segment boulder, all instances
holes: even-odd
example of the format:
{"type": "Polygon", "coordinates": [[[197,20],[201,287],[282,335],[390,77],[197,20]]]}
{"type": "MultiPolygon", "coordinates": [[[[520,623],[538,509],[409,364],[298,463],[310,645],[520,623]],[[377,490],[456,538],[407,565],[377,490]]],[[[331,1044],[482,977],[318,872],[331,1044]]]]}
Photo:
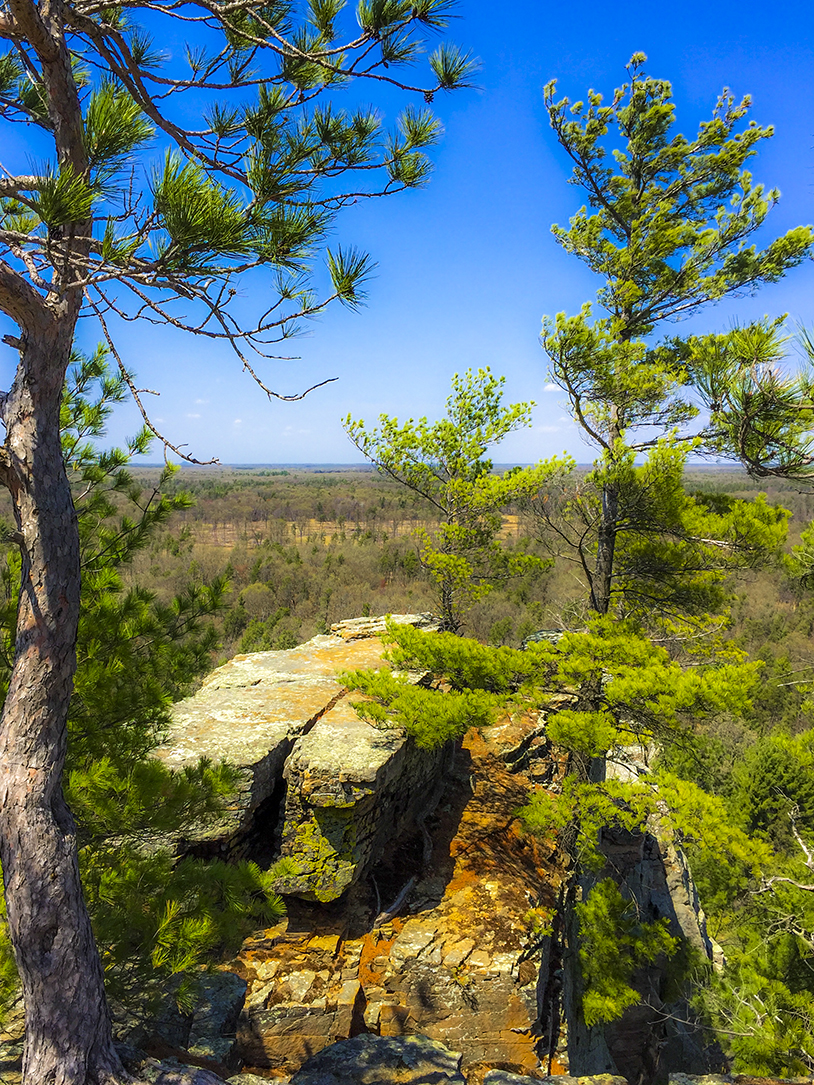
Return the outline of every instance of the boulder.
{"type": "Polygon", "coordinates": [[[461,1056],[451,1051],[443,1045],[424,1036],[412,1036],[388,1038],[366,1033],[335,1044],[308,1060],[291,1079],[291,1085],[380,1085],[397,1081],[401,1085],[467,1085],[460,1071],[461,1056]]]}
{"type": "MultiPolygon", "coordinates": [[[[293,649],[238,655],[208,676],[198,693],[174,706],[166,740],[154,755],[173,770],[197,763],[201,757],[232,762],[240,771],[240,788],[225,816],[217,823],[208,822],[187,839],[171,842],[177,851],[240,859],[258,851],[269,855],[279,824],[285,764],[297,740],[303,737],[348,693],[335,678],[339,671],[382,667],[383,644],[364,629],[383,631],[385,618],[360,619],[365,627],[353,628],[354,623],[339,623],[336,634],[321,635],[293,649]]],[[[430,620],[426,615],[395,615],[392,620],[427,625],[430,620]]]]}
{"type": "Polygon", "coordinates": [[[177,1067],[169,1064],[163,1064],[156,1076],[150,1076],[144,1079],[152,1085],[222,1085],[224,1079],[210,1071],[204,1068],[179,1063],[177,1067]]]}
{"type": "Polygon", "coordinates": [[[230,971],[219,970],[209,973],[193,974],[192,1010],[182,1013],[175,998],[181,977],[173,977],[164,984],[158,1007],[152,1006],[149,994],[147,1004],[139,1006],[137,1000],[125,1007],[117,1003],[111,1004],[115,1040],[131,1060],[143,1053],[158,1048],[176,1055],[183,1051],[196,1062],[211,1063],[226,1069],[237,1069],[240,1061],[236,1048],[236,1026],[245,1001],[247,986],[245,979],[230,971]]]}
{"type": "Polygon", "coordinates": [[[224,1079],[207,1069],[200,1067],[183,1063],[173,1059],[162,1061],[154,1059],[147,1059],[135,1069],[135,1078],[134,1085],[223,1085],[224,1079]]]}
{"type": "Polygon", "coordinates": [[[186,1045],[190,1055],[236,1069],[241,1064],[236,1047],[236,1029],[238,1020],[244,1004],[247,987],[246,980],[231,972],[219,971],[202,977],[196,996],[189,1034],[186,1045]]]}

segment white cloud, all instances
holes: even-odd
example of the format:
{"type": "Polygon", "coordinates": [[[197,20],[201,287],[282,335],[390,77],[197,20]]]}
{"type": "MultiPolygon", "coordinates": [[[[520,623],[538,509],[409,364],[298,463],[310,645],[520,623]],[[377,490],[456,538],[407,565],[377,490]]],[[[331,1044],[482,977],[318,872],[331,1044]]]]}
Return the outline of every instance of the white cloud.
{"type": "Polygon", "coordinates": [[[555,433],[560,432],[560,426],[542,425],[536,428],[538,431],[544,433],[555,433]]]}
{"type": "Polygon", "coordinates": [[[197,405],[204,405],[208,403],[209,401],[205,399],[199,398],[198,398],[193,402],[197,405]]]}
{"type": "Polygon", "coordinates": [[[202,416],[198,413],[187,413],[186,417],[192,419],[198,419],[202,416]]]}
{"type": "Polygon", "coordinates": [[[545,392],[555,392],[560,391],[560,387],[553,383],[547,383],[542,390],[545,392]]]}
{"type": "Polygon", "coordinates": [[[243,420],[239,418],[235,418],[233,422],[234,425],[241,425],[243,420]]]}

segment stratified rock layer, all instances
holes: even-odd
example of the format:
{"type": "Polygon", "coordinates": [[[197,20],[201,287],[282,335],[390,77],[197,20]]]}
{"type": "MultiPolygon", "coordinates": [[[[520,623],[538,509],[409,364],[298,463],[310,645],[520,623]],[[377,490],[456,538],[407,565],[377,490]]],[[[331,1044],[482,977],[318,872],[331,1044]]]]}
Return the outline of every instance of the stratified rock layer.
{"type": "Polygon", "coordinates": [[[287,922],[246,943],[236,966],[250,983],[237,1041],[247,1066],[289,1074],[329,1044],[366,1031],[381,1037],[423,1035],[461,1052],[463,1072],[478,1066],[501,1066],[521,1073],[538,1072],[538,980],[543,928],[554,908],[560,873],[547,848],[523,834],[516,812],[528,796],[534,774],[553,770],[549,751],[534,716],[517,716],[481,734],[471,731],[447,773],[447,787],[436,809],[417,829],[413,839],[391,844],[380,863],[333,908],[292,904],[287,922]]]}
{"type": "MultiPolygon", "coordinates": [[[[204,755],[238,764],[245,786],[225,821],[178,848],[285,861],[278,869],[278,889],[288,896],[289,920],[247,945],[237,966],[249,986],[234,1053],[227,1037],[191,1045],[202,1058],[243,1059],[249,1066],[290,1074],[327,1045],[367,1031],[383,1038],[421,1034],[461,1051],[463,1071],[493,1068],[523,1076],[554,1070],[622,1072],[634,1078],[655,1068],[712,1068],[691,1027],[662,1028],[665,970],[655,967],[642,971],[643,1003],[603,1030],[581,1024],[573,915],[563,917],[554,842],[543,846],[523,833],[517,814],[535,786],[555,783],[561,772],[545,736],[544,721],[532,712],[505,719],[485,732],[470,731],[461,750],[422,751],[399,730],[378,730],[359,718],[337,672],[382,666],[384,618],[349,621],[293,650],[238,657],[211,675],[197,695],[177,707],[169,740],[158,756],[177,768],[204,755]],[[559,997],[563,984],[569,1060],[565,1056],[559,997]]],[[[667,916],[677,932],[709,953],[691,880],[680,855],[647,832],[616,842],[608,832],[602,843],[612,871],[647,916],[667,916]]],[[[425,615],[402,616],[401,620],[427,627],[425,615]]]]}
{"type": "MultiPolygon", "coordinates": [[[[319,833],[319,818],[303,811],[322,808],[319,794],[329,785],[322,783],[309,791],[307,779],[343,781],[349,795],[370,802],[380,785],[392,787],[400,768],[417,772],[422,781],[438,771],[438,756],[407,751],[405,736],[381,732],[360,722],[351,708],[337,705],[348,693],[335,677],[341,671],[382,667],[383,642],[372,631],[383,632],[384,618],[367,618],[337,624],[330,635],[319,636],[294,649],[237,656],[211,674],[196,694],[175,706],[167,740],[154,754],[172,769],[196,763],[202,755],[214,761],[226,760],[240,768],[241,787],[227,815],[216,824],[207,823],[193,839],[176,844],[181,851],[194,847],[233,858],[246,856],[258,847],[258,830],[272,837],[279,829],[281,790],[287,762],[294,751],[294,788],[289,790],[293,810],[283,818],[290,838],[299,819],[309,820],[309,830],[298,838],[296,850],[303,853],[301,870],[287,891],[331,900],[359,875],[375,843],[386,833],[399,832],[398,812],[388,800],[383,803],[381,823],[366,809],[361,809],[358,827],[347,804],[340,841],[329,816],[324,818],[326,834],[319,833]],[[341,845],[336,852],[343,857],[332,866],[326,857],[334,851],[334,839],[341,845]],[[337,743],[337,734],[351,725],[353,737],[337,743]],[[348,756],[361,772],[356,782],[348,756]],[[294,744],[308,740],[302,756],[294,744]],[[308,796],[313,790],[316,799],[309,807],[308,796]],[[257,825],[259,811],[265,824],[257,825]]],[[[401,615],[393,620],[428,627],[431,623],[427,615],[401,615]]]]}

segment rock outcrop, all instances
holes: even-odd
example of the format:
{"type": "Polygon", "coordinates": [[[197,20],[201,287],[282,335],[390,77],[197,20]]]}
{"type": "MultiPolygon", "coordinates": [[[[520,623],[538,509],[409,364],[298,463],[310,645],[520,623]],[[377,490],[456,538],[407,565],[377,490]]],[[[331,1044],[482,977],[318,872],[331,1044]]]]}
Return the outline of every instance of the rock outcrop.
{"type": "Polygon", "coordinates": [[[286,873],[278,882],[279,892],[325,903],[339,898],[351,884],[358,880],[393,841],[411,829],[433,802],[433,795],[442,780],[442,770],[451,750],[444,748],[433,751],[422,750],[398,730],[380,730],[363,721],[355,712],[353,695],[330,707],[316,726],[297,740],[285,766],[286,795],[280,855],[286,859],[286,873]]]}
{"type": "MultiPolygon", "coordinates": [[[[462,1056],[439,1043],[420,1036],[385,1038],[363,1033],[357,1037],[337,1043],[309,1059],[291,1079],[291,1085],[380,1085],[396,1083],[404,1085],[466,1085],[467,1080],[461,1072],[462,1056]]],[[[488,1070],[469,1078],[470,1083],[477,1078],[478,1085],[538,1085],[542,1081],[554,1085],[627,1085],[625,1078],[608,1075],[580,1079],[564,1075],[549,1077],[529,1077],[502,1070],[488,1070]]],[[[263,1079],[256,1078],[254,1082],[233,1080],[235,1085],[259,1085],[263,1079]]],[[[692,1085],[689,1080],[681,1085],[692,1085]]]]}
{"type": "MultiPolygon", "coordinates": [[[[280,830],[296,838],[296,846],[289,840],[284,853],[295,853],[302,870],[286,891],[303,893],[318,899],[332,899],[361,873],[377,838],[400,831],[397,812],[385,804],[381,819],[369,810],[371,794],[404,771],[414,770],[422,787],[438,768],[438,756],[415,754],[403,736],[383,733],[361,722],[349,706],[339,704],[348,694],[336,678],[337,672],[382,666],[383,645],[376,634],[384,631],[384,618],[340,622],[329,635],[318,636],[294,649],[237,656],[208,676],[198,693],[175,706],[167,740],[155,753],[170,769],[196,763],[201,756],[229,761],[240,769],[241,785],[231,808],[220,822],[203,826],[193,838],[175,842],[178,851],[237,859],[251,855],[267,860],[280,852],[280,830]],[[319,833],[320,816],[310,811],[337,811],[325,789],[347,796],[341,821],[345,845],[336,850],[344,856],[335,869],[325,862],[337,836],[330,815],[322,816],[327,835],[319,833]],[[331,756],[331,746],[346,727],[353,726],[353,738],[331,756]],[[292,753],[291,766],[302,766],[294,786],[286,791],[284,780],[292,753]],[[344,760],[353,746],[359,747],[352,760],[359,771],[358,779],[344,760]],[[297,830],[302,819],[318,831],[297,830]],[[288,794],[293,810],[283,811],[288,794]],[[358,819],[350,813],[355,805],[358,819]]],[[[426,628],[432,624],[427,615],[401,615],[393,619],[426,628]]]]}
{"type": "MultiPolygon", "coordinates": [[[[351,695],[337,682],[337,671],[381,666],[383,618],[348,621],[296,649],[238,657],[211,675],[197,695],[177,706],[170,735],[158,755],[171,767],[186,764],[202,755],[232,760],[242,771],[243,788],[227,818],[177,848],[204,855],[249,856],[278,865],[278,889],[287,897],[288,919],[247,941],[233,967],[247,986],[245,1003],[228,1052],[225,1041],[208,1055],[243,1062],[246,1074],[289,1076],[322,1051],[351,1040],[385,1052],[391,1039],[418,1036],[460,1052],[459,1072],[475,1085],[497,1085],[552,1073],[623,1073],[634,1081],[657,1066],[699,1072],[714,1069],[693,1028],[659,1023],[675,1010],[664,998],[664,973],[646,969],[639,978],[649,1001],[606,1029],[586,1029],[579,1014],[575,935],[563,888],[567,863],[553,841],[542,842],[524,834],[518,814],[535,785],[556,786],[564,770],[545,737],[544,720],[534,713],[517,713],[483,732],[471,731],[457,748],[423,752],[399,730],[379,730],[358,718],[351,695]]],[[[650,832],[632,839],[605,842],[609,865],[648,917],[668,916],[677,933],[709,952],[686,863],[650,832]]],[[[400,619],[428,627],[429,619],[420,615],[400,619]]]]}
{"type": "Polygon", "coordinates": [[[451,1051],[443,1045],[423,1037],[386,1038],[368,1034],[362,1034],[353,1039],[348,1039],[309,1059],[305,1066],[292,1078],[291,1085],[377,1085],[383,1081],[392,1081],[407,1085],[467,1085],[460,1071],[461,1056],[451,1051]]]}
{"type": "Polygon", "coordinates": [[[527,800],[534,773],[557,771],[535,716],[521,714],[492,727],[485,736],[472,731],[447,769],[445,790],[436,808],[413,833],[386,848],[366,879],[355,884],[338,905],[326,908],[291,901],[288,920],[245,945],[236,966],[249,982],[249,992],[237,1036],[241,1052],[249,1068],[289,1074],[327,1045],[365,1032],[384,1037],[422,1035],[461,1051],[463,1072],[496,1065],[521,1073],[539,1070],[538,987],[544,928],[554,910],[560,875],[552,845],[545,847],[523,833],[516,811],[527,800]]]}

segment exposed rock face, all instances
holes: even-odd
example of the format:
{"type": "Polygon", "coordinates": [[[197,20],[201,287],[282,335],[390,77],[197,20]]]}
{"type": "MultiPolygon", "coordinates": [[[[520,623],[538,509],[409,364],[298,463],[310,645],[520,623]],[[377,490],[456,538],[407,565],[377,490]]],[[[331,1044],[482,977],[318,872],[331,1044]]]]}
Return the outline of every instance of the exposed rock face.
{"type": "MultiPolygon", "coordinates": [[[[211,675],[199,693],[177,707],[169,740],[158,756],[174,768],[204,756],[229,759],[241,767],[245,787],[224,823],[181,845],[202,853],[286,860],[277,885],[288,898],[288,920],[247,942],[234,966],[247,985],[246,1002],[237,1026],[237,1049],[224,1034],[200,1044],[189,1032],[195,1054],[214,1065],[242,1059],[248,1071],[293,1075],[310,1057],[353,1037],[373,1050],[379,1040],[420,1035],[460,1051],[459,1069],[472,1085],[502,1085],[549,1073],[622,1074],[637,1082],[669,1068],[698,1074],[718,1067],[692,1026],[663,1023],[665,1013],[688,1019],[687,1007],[666,1004],[664,969],[646,968],[635,979],[648,1001],[605,1029],[587,1029],[580,1020],[576,933],[562,911],[563,860],[553,841],[545,844],[524,835],[517,813],[535,786],[556,784],[564,772],[545,738],[544,722],[532,713],[506,718],[484,733],[470,732],[458,750],[421,751],[398,730],[379,730],[358,719],[351,696],[336,682],[337,671],[381,666],[383,618],[347,621],[296,649],[238,657],[211,675]],[[569,1047],[566,1057],[559,1010],[562,986],[569,1047]]],[[[624,839],[605,834],[608,869],[649,919],[667,915],[674,929],[709,956],[711,949],[684,858],[650,832],[624,839]]],[[[427,616],[413,615],[401,619],[427,628],[427,616]]]]}
{"type": "MultiPolygon", "coordinates": [[[[155,754],[171,769],[195,763],[204,755],[215,761],[226,759],[240,767],[243,784],[229,814],[217,824],[207,824],[193,840],[179,843],[180,849],[237,858],[261,851],[267,859],[277,844],[270,839],[278,832],[284,770],[298,740],[303,740],[324,717],[329,716],[306,748],[315,759],[315,772],[325,778],[329,771],[353,788],[354,780],[337,757],[331,762],[330,749],[339,719],[359,721],[349,707],[329,715],[348,692],[336,680],[337,671],[382,667],[382,642],[368,630],[384,631],[384,617],[339,623],[328,636],[318,636],[294,649],[237,656],[211,674],[196,694],[175,706],[167,741],[155,754]]],[[[361,724],[355,729],[355,740],[369,748],[366,758],[357,758],[361,771],[359,798],[368,795],[382,766],[405,745],[405,740],[361,724]]],[[[355,834],[356,867],[366,859],[365,838],[388,831],[387,810],[381,826],[371,826],[371,817],[355,834]]],[[[314,856],[312,869],[321,899],[331,899],[323,887],[330,880],[319,853],[320,845],[309,838],[314,856]]],[[[432,621],[425,615],[401,615],[393,620],[429,627],[432,621]]],[[[344,888],[355,875],[344,866],[335,881],[344,888]]],[[[303,811],[296,809],[284,822],[292,828],[303,811]]],[[[305,872],[297,884],[301,892],[310,893],[305,872]]],[[[437,759],[427,754],[427,765],[436,765],[437,759]]],[[[422,761],[401,756],[400,763],[422,761]]],[[[348,744],[337,753],[348,753],[348,744]]],[[[394,771],[383,773],[392,780],[394,771]]]]}
{"type": "MultiPolygon", "coordinates": [[[[331,635],[338,636],[347,641],[380,636],[386,629],[387,616],[363,617],[344,620],[331,626],[331,635]]],[[[427,613],[395,615],[390,619],[402,624],[408,624],[423,631],[437,631],[439,627],[438,619],[427,613]]]]}
{"type": "Polygon", "coordinates": [[[436,810],[400,846],[392,845],[367,880],[358,883],[332,909],[292,904],[287,922],[245,945],[237,965],[250,983],[246,1006],[237,1035],[246,1066],[290,1073],[330,1043],[367,1031],[380,1037],[423,1035],[461,1051],[463,1072],[478,1066],[503,1066],[522,1073],[538,1071],[538,974],[543,941],[537,932],[554,907],[560,874],[550,852],[522,833],[516,813],[528,796],[533,772],[552,771],[552,762],[535,717],[525,716],[505,720],[483,736],[471,732],[447,772],[447,788],[436,810]],[[386,907],[392,898],[402,897],[399,905],[386,907]]]}
{"type": "Polygon", "coordinates": [[[200,982],[200,990],[192,1016],[189,1034],[185,1046],[190,1054],[198,1058],[211,1060],[231,1068],[236,1068],[240,1061],[236,1046],[235,1033],[239,1016],[242,1010],[246,993],[246,982],[233,973],[220,971],[204,976],[200,982]]]}
{"type": "MultiPolygon", "coordinates": [[[[188,1069],[187,1062],[226,1076],[236,1070],[241,1062],[235,1039],[236,1025],[244,1003],[247,985],[244,979],[229,970],[216,970],[197,977],[194,994],[194,1005],[191,1012],[182,1012],[174,999],[176,987],[170,982],[158,1014],[148,1015],[113,1004],[114,1035],[120,1055],[127,1068],[140,1079],[153,1081],[168,1068],[174,1074],[178,1064],[188,1069]]],[[[203,1077],[196,1085],[206,1085],[203,1077]]],[[[163,1085],[169,1085],[169,1080],[162,1079],[163,1085]]]]}
{"type": "MultiPolygon", "coordinates": [[[[620,1073],[633,1082],[651,1082],[666,1078],[668,1073],[707,1074],[725,1069],[725,1061],[718,1044],[708,1042],[701,1022],[685,999],[676,996],[669,962],[659,961],[638,970],[631,981],[642,996],[642,1003],[627,1010],[619,1019],[603,1026],[586,1027],[581,1012],[581,984],[578,959],[578,929],[574,915],[568,917],[565,956],[564,1010],[568,1025],[568,1054],[571,1071],[578,1074],[620,1073]]],[[[584,898],[598,881],[609,877],[618,882],[622,895],[636,902],[637,912],[647,922],[666,918],[671,935],[680,937],[709,960],[714,960],[714,945],[707,933],[705,919],[685,856],[665,838],[655,818],[640,833],[603,829],[600,846],[607,863],[598,874],[583,873],[579,888],[584,898]]],[[[625,778],[648,771],[632,752],[628,766],[612,774],[625,778]]]]}
{"type": "Polygon", "coordinates": [[[287,784],[281,854],[292,868],[278,883],[279,891],[322,902],[335,900],[368,870],[389,844],[414,826],[431,800],[450,750],[422,751],[400,731],[380,731],[361,720],[355,713],[351,696],[327,711],[316,726],[297,741],[283,771],[287,784]]]}

